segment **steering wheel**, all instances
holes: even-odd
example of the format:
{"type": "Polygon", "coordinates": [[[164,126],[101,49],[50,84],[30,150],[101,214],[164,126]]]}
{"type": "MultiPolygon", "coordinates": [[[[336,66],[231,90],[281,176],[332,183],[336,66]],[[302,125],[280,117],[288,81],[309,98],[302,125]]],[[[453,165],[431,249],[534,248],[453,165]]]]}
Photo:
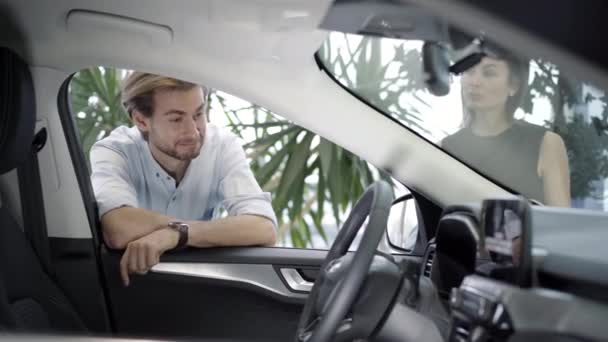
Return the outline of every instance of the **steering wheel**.
{"type": "Polygon", "coordinates": [[[393,201],[393,193],[389,184],[384,181],[378,181],[369,186],[354,207],[340,230],[325,259],[301,315],[296,337],[297,342],[311,341],[318,342],[330,341],[353,306],[365,281],[375,256],[378,245],[385,231],[391,206],[393,201]],[[352,259],[345,257],[349,247],[368,216],[369,221],[359,246],[352,259]]]}

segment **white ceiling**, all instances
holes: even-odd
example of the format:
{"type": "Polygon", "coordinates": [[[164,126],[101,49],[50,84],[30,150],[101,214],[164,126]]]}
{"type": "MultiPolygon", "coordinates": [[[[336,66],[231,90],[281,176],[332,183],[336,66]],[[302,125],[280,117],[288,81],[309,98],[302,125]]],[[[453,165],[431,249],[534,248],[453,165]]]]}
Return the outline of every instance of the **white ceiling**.
{"type": "Polygon", "coordinates": [[[43,64],[68,71],[74,71],[92,64],[120,64],[124,66],[153,67],[157,65],[171,68],[171,64],[183,64],[190,69],[199,69],[198,63],[218,59],[237,63],[247,61],[267,62],[279,60],[287,63],[315,51],[323,38],[323,34],[311,35],[321,20],[330,2],[323,0],[262,1],[258,0],[186,0],[177,2],[162,0],[130,0],[82,1],[68,0],[46,1],[3,1],[13,12],[17,24],[22,28],[29,45],[27,58],[35,65],[43,64]],[[73,15],[75,11],[86,11],[97,15],[73,15]],[[169,30],[169,39],[157,27],[163,27],[169,30]]]}

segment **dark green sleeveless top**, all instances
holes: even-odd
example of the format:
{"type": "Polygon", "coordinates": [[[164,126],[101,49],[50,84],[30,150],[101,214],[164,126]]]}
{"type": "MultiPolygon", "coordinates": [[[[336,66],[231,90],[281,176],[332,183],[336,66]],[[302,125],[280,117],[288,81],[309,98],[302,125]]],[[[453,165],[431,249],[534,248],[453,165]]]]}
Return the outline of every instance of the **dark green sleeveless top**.
{"type": "Polygon", "coordinates": [[[544,202],[544,193],[542,180],[538,175],[538,163],[542,141],[547,130],[545,128],[522,121],[516,120],[511,127],[500,134],[495,136],[476,136],[470,128],[465,128],[446,138],[441,142],[442,148],[483,174],[516,191],[528,198],[544,202]]]}

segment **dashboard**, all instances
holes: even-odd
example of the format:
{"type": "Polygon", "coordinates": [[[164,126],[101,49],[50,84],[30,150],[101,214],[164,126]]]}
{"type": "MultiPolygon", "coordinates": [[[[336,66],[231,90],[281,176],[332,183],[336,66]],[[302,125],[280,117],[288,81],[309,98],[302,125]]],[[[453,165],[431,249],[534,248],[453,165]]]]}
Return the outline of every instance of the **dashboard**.
{"type": "Polygon", "coordinates": [[[435,239],[427,247],[422,275],[432,280],[451,317],[449,341],[533,341],[546,340],[569,341],[603,341],[608,339],[608,249],[603,246],[608,239],[608,214],[576,210],[547,208],[535,206],[529,208],[527,225],[523,231],[530,230],[526,238],[528,245],[523,248],[522,253],[528,252],[527,260],[515,261],[515,252],[509,267],[495,267],[499,262],[495,253],[488,251],[488,215],[484,215],[486,203],[454,206],[445,209],[439,222],[435,239]]]}

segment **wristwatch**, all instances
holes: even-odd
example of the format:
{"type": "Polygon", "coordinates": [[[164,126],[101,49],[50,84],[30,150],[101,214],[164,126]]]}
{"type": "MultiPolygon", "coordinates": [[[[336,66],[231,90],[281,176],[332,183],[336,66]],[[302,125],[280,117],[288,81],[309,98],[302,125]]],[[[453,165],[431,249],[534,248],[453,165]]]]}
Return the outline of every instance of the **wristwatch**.
{"type": "Polygon", "coordinates": [[[178,221],[172,221],[168,223],[168,227],[175,230],[179,233],[179,239],[177,244],[174,249],[180,249],[186,247],[188,241],[188,237],[189,225],[186,223],[178,221]]]}

